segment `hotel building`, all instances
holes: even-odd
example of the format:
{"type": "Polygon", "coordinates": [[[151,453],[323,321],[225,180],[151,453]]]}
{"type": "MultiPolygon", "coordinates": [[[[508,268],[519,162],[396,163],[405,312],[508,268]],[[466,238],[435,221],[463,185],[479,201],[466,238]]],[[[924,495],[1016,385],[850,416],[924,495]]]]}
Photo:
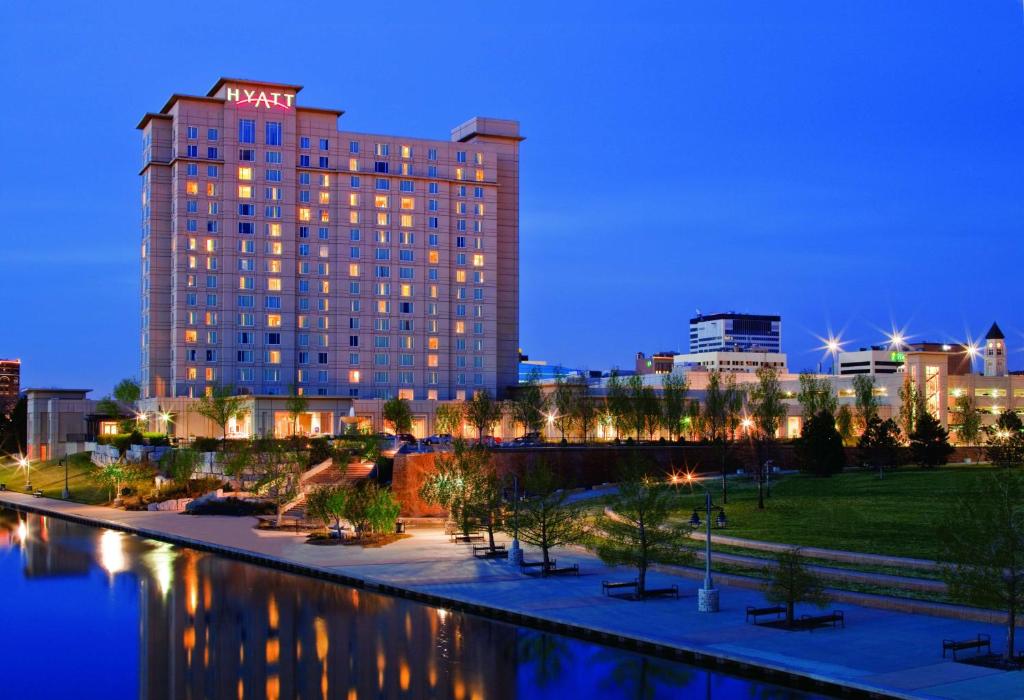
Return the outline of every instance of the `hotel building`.
{"type": "Polygon", "coordinates": [[[518,190],[519,126],[515,121],[476,117],[452,129],[450,141],[339,131],[342,111],[300,105],[301,86],[222,78],[203,96],[173,94],[160,111],[146,114],[137,126],[142,131],[142,283],[141,378],[144,399],[197,397],[221,384],[253,396],[284,396],[294,390],[308,397],[360,400],[401,396],[415,401],[461,399],[482,388],[497,396],[518,382],[518,190]]]}
{"type": "Polygon", "coordinates": [[[689,320],[689,350],[691,354],[720,351],[744,352],[754,350],[764,352],[781,353],[781,317],[777,315],[759,315],[734,313],[730,312],[698,316],[689,320]]]}

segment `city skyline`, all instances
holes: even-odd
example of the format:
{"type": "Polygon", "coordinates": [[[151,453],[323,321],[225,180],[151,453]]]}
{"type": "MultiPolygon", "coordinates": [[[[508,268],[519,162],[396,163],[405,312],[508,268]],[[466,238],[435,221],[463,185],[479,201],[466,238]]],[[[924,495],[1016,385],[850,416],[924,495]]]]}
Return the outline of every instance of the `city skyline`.
{"type": "MultiPolygon", "coordinates": [[[[171,27],[203,50],[193,56],[144,54],[146,13],[132,17],[118,34],[101,11],[47,26],[47,37],[68,50],[43,56],[11,77],[18,103],[0,116],[8,147],[0,198],[10,216],[7,252],[0,268],[0,291],[12,309],[0,356],[22,358],[22,385],[82,385],[104,392],[120,377],[139,374],[138,351],[138,116],[177,91],[202,94],[219,74],[302,83],[306,103],[344,108],[343,129],[445,138],[450,127],[478,114],[518,119],[527,138],[521,152],[521,347],[533,358],[595,369],[628,368],[636,351],[685,350],[689,319],[695,311],[781,314],[787,325],[784,347],[793,370],[813,369],[821,358],[818,337],[839,333],[850,348],[880,344],[894,327],[912,339],[954,343],[979,338],[994,320],[1006,331],[1010,369],[1019,369],[1023,327],[1009,296],[987,290],[989,280],[1013,271],[1001,261],[1018,256],[1021,137],[1016,129],[1024,94],[1024,26],[1014,3],[967,10],[913,2],[896,8],[763,8],[739,3],[714,9],[666,8],[646,16],[614,13],[600,5],[583,25],[559,9],[540,18],[524,7],[503,31],[492,28],[482,12],[459,6],[467,63],[458,79],[442,77],[430,59],[349,71],[290,56],[217,45],[209,28],[230,20],[232,13],[211,9],[200,24],[170,19],[171,27]],[[87,167],[55,187],[54,165],[70,154],[87,167]]],[[[353,41],[380,17],[352,10],[324,17],[315,30],[283,25],[276,40],[286,45],[302,33],[353,41]]],[[[5,8],[3,57],[10,62],[41,38],[35,9],[5,8]]],[[[410,11],[392,31],[408,41],[421,24],[444,36],[453,25],[430,13],[410,11]]]]}

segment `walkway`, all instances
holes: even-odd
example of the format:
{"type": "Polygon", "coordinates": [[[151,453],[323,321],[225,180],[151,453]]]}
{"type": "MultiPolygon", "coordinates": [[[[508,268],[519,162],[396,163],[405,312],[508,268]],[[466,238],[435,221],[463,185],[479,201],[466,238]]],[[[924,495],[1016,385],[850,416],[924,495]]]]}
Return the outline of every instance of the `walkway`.
{"type": "Polygon", "coordinates": [[[1003,628],[997,625],[864,607],[845,603],[836,606],[846,612],[847,628],[794,633],[745,624],[744,606],[765,604],[759,591],[723,585],[720,614],[701,614],[696,611],[696,584],[692,578],[658,571],[650,575],[653,587],[677,582],[685,597],[681,600],[623,601],[600,596],[601,580],[633,578],[633,571],[608,569],[589,553],[567,551],[556,554],[560,563],[579,563],[584,575],[553,580],[523,576],[505,562],[474,560],[466,546],[452,545],[440,529],[414,529],[411,537],[382,548],[308,546],[294,534],[254,530],[252,518],[199,517],[157,512],[128,512],[0,492],[0,501],[137,531],[144,535],[219,546],[236,553],[249,553],[272,558],[282,565],[299,565],[360,580],[367,586],[393,586],[418,594],[508,611],[722,658],[848,685],[859,689],[897,697],[969,698],[1024,698],[1024,672],[1000,672],[941,659],[941,638],[968,638],[981,631],[991,635],[997,648],[1002,648],[1003,628]]]}

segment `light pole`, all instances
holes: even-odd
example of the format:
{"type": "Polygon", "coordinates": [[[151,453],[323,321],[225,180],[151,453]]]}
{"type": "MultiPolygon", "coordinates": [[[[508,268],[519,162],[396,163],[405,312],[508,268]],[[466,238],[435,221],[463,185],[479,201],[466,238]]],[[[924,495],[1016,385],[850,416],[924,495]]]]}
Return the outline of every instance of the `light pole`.
{"type": "Polygon", "coordinates": [[[68,479],[69,457],[65,456],[61,461],[62,461],[64,468],[64,485],[62,493],[62,499],[66,500],[70,500],[70,495],[68,479]]]}
{"type": "MultiPolygon", "coordinates": [[[[712,575],[712,529],[712,510],[718,510],[717,522],[720,527],[724,527],[726,522],[725,512],[723,508],[713,504],[710,491],[694,478],[693,473],[686,473],[686,482],[691,485],[695,484],[701,487],[705,493],[705,520],[706,530],[705,553],[705,575],[703,588],[698,590],[698,612],[719,612],[719,591],[714,587],[712,575]]],[[[695,528],[700,526],[700,518],[695,508],[690,521],[695,528]]]]}
{"type": "Polygon", "coordinates": [[[25,485],[26,491],[31,492],[32,488],[30,472],[30,460],[25,456],[19,458],[18,462],[20,467],[25,470],[26,476],[26,483],[25,485]]]}
{"type": "Polygon", "coordinates": [[[513,473],[511,475],[513,482],[513,506],[514,510],[513,519],[513,540],[509,552],[508,560],[514,566],[520,565],[522,561],[523,555],[519,542],[518,533],[519,487],[519,480],[517,474],[513,473]]]}

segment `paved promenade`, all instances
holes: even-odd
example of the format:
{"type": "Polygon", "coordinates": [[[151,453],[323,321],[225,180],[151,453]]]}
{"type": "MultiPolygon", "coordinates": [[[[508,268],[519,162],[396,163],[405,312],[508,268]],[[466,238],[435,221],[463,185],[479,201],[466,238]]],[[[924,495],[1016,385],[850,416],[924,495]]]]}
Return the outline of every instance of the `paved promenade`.
{"type": "Polygon", "coordinates": [[[576,550],[557,552],[559,564],[580,563],[582,576],[543,579],[522,575],[503,561],[474,560],[468,546],[452,545],[440,529],[412,529],[411,537],[381,548],[310,546],[299,535],[255,530],[253,518],[196,517],[164,512],[129,512],[7,493],[0,493],[0,503],[21,505],[182,542],[202,542],[236,552],[244,552],[353,578],[372,586],[390,586],[473,605],[494,608],[696,652],[831,681],[897,697],[968,698],[1024,698],[1024,672],[1000,672],[941,659],[942,638],[969,638],[980,632],[991,634],[995,647],[1003,648],[1004,630],[998,625],[870,608],[841,602],[833,606],[846,612],[847,628],[792,633],[744,623],[744,606],[765,604],[759,591],[722,585],[720,614],[701,614],[696,611],[696,583],[692,573],[676,575],[660,571],[650,574],[652,587],[678,583],[683,599],[627,602],[601,596],[602,579],[632,579],[635,574],[629,569],[611,570],[590,554],[576,550]]]}

